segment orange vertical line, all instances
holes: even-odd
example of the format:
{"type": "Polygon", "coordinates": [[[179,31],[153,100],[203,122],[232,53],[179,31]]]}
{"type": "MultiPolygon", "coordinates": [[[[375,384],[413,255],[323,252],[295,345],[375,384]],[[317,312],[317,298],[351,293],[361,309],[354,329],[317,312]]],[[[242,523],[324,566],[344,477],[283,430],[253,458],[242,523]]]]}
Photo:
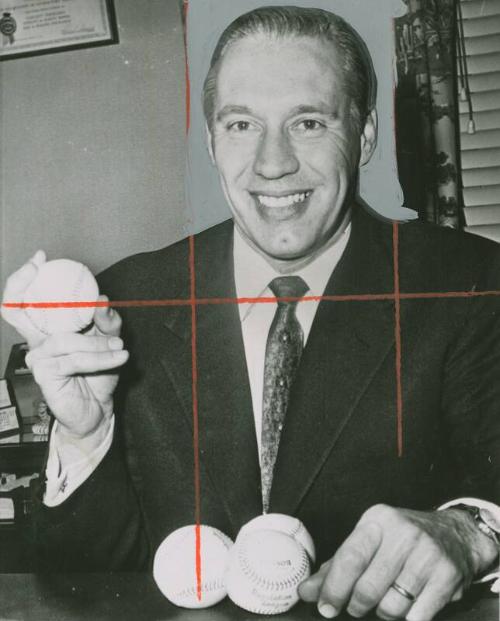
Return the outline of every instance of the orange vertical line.
{"type": "Polygon", "coordinates": [[[399,226],[397,222],[393,222],[393,254],[394,276],[394,291],[395,313],[395,346],[396,350],[395,355],[396,385],[396,403],[397,447],[398,457],[402,457],[403,451],[403,418],[402,395],[401,370],[401,328],[400,305],[399,257],[399,226]]]}
{"type": "MultiPolygon", "coordinates": [[[[192,392],[193,428],[194,487],[195,515],[195,566],[197,599],[201,602],[202,594],[201,588],[202,580],[201,549],[201,506],[200,483],[199,452],[198,400],[197,341],[196,310],[196,290],[195,267],[194,238],[191,234],[189,239],[190,298],[191,308],[191,344],[192,366],[192,392]]],[[[190,99],[191,95],[188,57],[187,34],[187,23],[189,4],[189,0],[183,0],[183,28],[185,59],[185,88],[186,110],[186,135],[190,130],[190,99]]]]}
{"type": "Polygon", "coordinates": [[[201,578],[202,574],[201,559],[201,530],[200,526],[201,518],[200,471],[199,460],[199,435],[198,412],[198,381],[197,358],[197,335],[196,312],[196,289],[195,268],[194,237],[192,234],[189,238],[189,258],[190,280],[191,320],[191,344],[192,366],[192,403],[193,425],[193,446],[194,468],[194,490],[195,512],[195,553],[196,575],[196,587],[198,600],[201,600],[201,578]]]}
{"type": "Polygon", "coordinates": [[[190,124],[190,101],[191,95],[188,57],[187,36],[187,20],[188,16],[189,0],[184,0],[183,5],[183,28],[184,40],[185,62],[185,86],[186,108],[186,133],[189,132],[190,124]]]}

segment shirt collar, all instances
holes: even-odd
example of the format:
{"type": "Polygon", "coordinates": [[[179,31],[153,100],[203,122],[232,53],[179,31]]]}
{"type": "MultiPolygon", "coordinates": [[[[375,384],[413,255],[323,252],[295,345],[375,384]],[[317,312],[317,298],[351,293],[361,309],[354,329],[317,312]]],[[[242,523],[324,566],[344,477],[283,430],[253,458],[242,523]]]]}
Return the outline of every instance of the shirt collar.
{"type": "MultiPolygon", "coordinates": [[[[273,295],[267,286],[276,277],[282,275],[267,262],[263,256],[254,249],[234,226],[234,238],[233,255],[236,293],[238,298],[255,298],[273,295]]],[[[329,279],[344,251],[350,236],[351,224],[349,224],[342,235],[324,251],[305,267],[290,274],[299,276],[305,281],[309,288],[307,295],[319,296],[323,294],[329,279]]],[[[242,323],[256,304],[239,304],[240,319],[242,323]]]]}

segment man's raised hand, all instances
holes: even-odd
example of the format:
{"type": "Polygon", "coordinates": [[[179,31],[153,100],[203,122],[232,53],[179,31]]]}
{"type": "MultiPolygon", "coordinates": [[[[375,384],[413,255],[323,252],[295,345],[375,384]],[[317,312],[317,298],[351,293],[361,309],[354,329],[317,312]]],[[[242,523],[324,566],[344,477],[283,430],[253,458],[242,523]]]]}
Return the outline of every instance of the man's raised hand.
{"type": "MultiPolygon", "coordinates": [[[[8,279],[4,292],[2,315],[28,342],[30,350],[26,357],[26,362],[42,390],[45,400],[59,423],[61,432],[69,438],[79,440],[95,436],[97,444],[100,439],[99,428],[105,428],[113,412],[113,393],[118,380],[117,369],[128,360],[128,352],[123,349],[123,343],[120,337],[121,319],[116,311],[109,307],[97,307],[94,314],[94,325],[86,334],[62,333],[46,336],[35,328],[23,308],[9,308],[3,305],[10,302],[21,302],[26,289],[37,275],[38,268],[45,262],[45,254],[40,251],[8,279]]],[[[107,301],[106,296],[100,296],[98,301],[107,301]]]]}
{"type": "Polygon", "coordinates": [[[299,593],[304,601],[317,602],[322,616],[334,619],[344,607],[352,617],[361,617],[374,609],[380,619],[406,619],[410,621],[430,621],[441,608],[451,601],[458,600],[476,575],[490,566],[498,555],[497,545],[477,528],[470,516],[464,512],[453,510],[424,512],[393,508],[385,505],[376,505],[365,512],[353,531],[329,562],[324,563],[320,569],[300,586],[299,593]]]}

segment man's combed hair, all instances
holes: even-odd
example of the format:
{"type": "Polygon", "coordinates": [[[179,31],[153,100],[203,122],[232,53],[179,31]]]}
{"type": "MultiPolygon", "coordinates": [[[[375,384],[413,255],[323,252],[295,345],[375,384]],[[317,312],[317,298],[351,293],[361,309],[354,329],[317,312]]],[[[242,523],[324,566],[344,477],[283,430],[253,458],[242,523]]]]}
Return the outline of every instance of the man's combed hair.
{"type": "Polygon", "coordinates": [[[332,43],[340,54],[342,59],[343,79],[345,91],[354,103],[352,112],[361,131],[367,115],[375,106],[376,94],[376,79],[370,54],[362,38],[346,21],[337,15],[326,10],[293,6],[270,6],[256,9],[240,16],[229,25],[221,36],[212,56],[210,68],[204,83],[203,96],[204,112],[209,128],[213,126],[217,76],[221,61],[228,49],[236,42],[248,36],[263,34],[278,37],[311,37],[332,43]]]}

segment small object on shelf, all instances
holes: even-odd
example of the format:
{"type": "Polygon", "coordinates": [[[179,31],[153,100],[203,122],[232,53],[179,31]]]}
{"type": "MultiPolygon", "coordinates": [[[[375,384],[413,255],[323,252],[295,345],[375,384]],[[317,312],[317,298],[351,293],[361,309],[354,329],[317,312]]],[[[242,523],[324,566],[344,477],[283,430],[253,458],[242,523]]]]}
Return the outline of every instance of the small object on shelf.
{"type": "Polygon", "coordinates": [[[14,369],[14,375],[32,375],[32,372],[26,364],[25,359],[29,349],[28,345],[25,343],[19,344],[19,356],[18,360],[17,365],[14,369]]]}
{"type": "Polygon", "coordinates": [[[20,421],[20,417],[16,405],[13,392],[7,379],[0,379],[0,437],[11,436],[14,432],[18,432],[21,426],[20,421]]]}
{"type": "Polygon", "coordinates": [[[0,445],[6,445],[19,444],[21,441],[21,434],[19,433],[14,433],[16,434],[6,436],[4,437],[0,437],[0,445]]]}
{"type": "Polygon", "coordinates": [[[0,491],[9,491],[10,487],[10,485],[16,481],[16,476],[15,474],[7,473],[1,473],[0,476],[0,491]]]}
{"type": "Polygon", "coordinates": [[[2,474],[0,477],[0,492],[5,493],[21,487],[25,488],[29,488],[32,480],[39,477],[39,473],[34,473],[32,474],[18,477],[14,474],[2,474]]]}
{"type": "Polygon", "coordinates": [[[25,443],[35,443],[48,442],[49,438],[48,434],[45,434],[41,435],[30,432],[26,433],[23,433],[22,438],[22,442],[25,443]]]}
{"type": "Polygon", "coordinates": [[[21,367],[14,370],[14,374],[18,376],[21,375],[30,375],[32,374],[30,369],[27,367],[21,367]]]}
{"type": "Polygon", "coordinates": [[[0,411],[0,435],[10,434],[14,431],[19,430],[20,428],[15,406],[12,406],[7,408],[2,408],[0,411]]]}
{"type": "Polygon", "coordinates": [[[14,502],[12,498],[4,497],[0,497],[0,523],[13,523],[15,518],[14,502]]]}
{"type": "Polygon", "coordinates": [[[32,426],[32,433],[35,435],[41,435],[48,436],[49,427],[49,423],[48,421],[46,422],[41,422],[37,423],[32,426]]]}
{"type": "Polygon", "coordinates": [[[30,373],[18,372],[25,368],[25,358],[28,348],[27,343],[17,343],[12,346],[5,372],[5,377],[9,385],[9,393],[20,417],[20,429],[8,432],[9,438],[0,438],[0,444],[10,445],[48,441],[48,427],[36,427],[34,434],[33,426],[48,422],[50,427],[51,414],[40,388],[30,373]],[[17,436],[12,435],[17,432],[17,436]]]}
{"type": "Polygon", "coordinates": [[[12,405],[11,398],[9,392],[7,381],[6,379],[0,379],[0,408],[8,407],[12,405]]]}
{"type": "Polygon", "coordinates": [[[11,378],[13,376],[31,375],[31,371],[27,366],[25,361],[26,355],[29,350],[27,343],[19,343],[12,346],[5,374],[7,378],[11,378]]]}
{"type": "Polygon", "coordinates": [[[51,417],[50,411],[45,401],[44,400],[40,400],[37,405],[37,413],[34,417],[25,418],[23,421],[23,430],[24,434],[30,433],[36,436],[44,436],[44,439],[48,439],[51,417]]]}

